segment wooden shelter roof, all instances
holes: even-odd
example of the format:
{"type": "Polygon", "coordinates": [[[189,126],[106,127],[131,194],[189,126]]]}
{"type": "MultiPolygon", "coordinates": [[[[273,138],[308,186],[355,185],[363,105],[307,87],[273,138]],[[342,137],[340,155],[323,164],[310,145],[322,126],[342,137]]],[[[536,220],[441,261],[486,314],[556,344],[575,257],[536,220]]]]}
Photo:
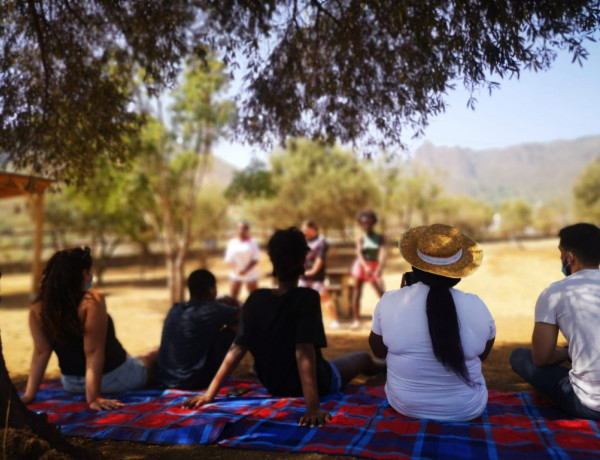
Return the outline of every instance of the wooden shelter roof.
{"type": "Polygon", "coordinates": [[[50,186],[54,181],[47,179],[25,175],[0,171],[0,198],[8,198],[28,194],[42,194],[48,186],[50,186]]]}

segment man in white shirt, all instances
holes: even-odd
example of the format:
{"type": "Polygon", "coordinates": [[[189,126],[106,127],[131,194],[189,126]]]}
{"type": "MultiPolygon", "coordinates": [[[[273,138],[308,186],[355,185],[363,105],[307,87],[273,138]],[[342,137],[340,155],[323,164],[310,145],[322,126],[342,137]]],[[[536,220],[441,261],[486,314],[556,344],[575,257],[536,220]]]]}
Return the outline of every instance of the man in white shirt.
{"type": "Polygon", "coordinates": [[[250,235],[248,222],[240,222],[238,225],[238,231],[237,236],[231,239],[228,243],[225,254],[225,262],[230,266],[230,275],[231,287],[230,296],[237,300],[242,284],[245,282],[248,294],[257,289],[259,273],[258,271],[259,249],[258,244],[250,235]]]}
{"type": "Polygon", "coordinates": [[[566,278],[552,284],[541,293],[535,306],[535,322],[531,349],[517,348],[511,354],[510,361],[514,371],[571,416],[600,421],[600,229],[593,224],[580,223],[563,228],[559,233],[559,247],[562,270],[566,278]],[[568,347],[557,347],[557,341],[559,329],[568,342],[568,347]],[[561,365],[571,360],[571,368],[561,365]]]}

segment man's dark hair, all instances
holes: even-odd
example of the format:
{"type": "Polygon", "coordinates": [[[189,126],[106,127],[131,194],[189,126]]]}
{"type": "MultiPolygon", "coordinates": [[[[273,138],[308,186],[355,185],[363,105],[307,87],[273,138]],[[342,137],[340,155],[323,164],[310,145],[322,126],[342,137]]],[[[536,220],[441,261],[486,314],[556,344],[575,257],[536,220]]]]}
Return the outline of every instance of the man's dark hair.
{"type": "Polygon", "coordinates": [[[205,297],[208,293],[210,289],[216,287],[216,279],[214,275],[209,271],[205,269],[199,269],[194,271],[189,275],[188,280],[188,287],[190,294],[191,298],[199,299],[205,297]]]}
{"type": "Polygon", "coordinates": [[[600,265],[600,229],[595,225],[587,223],[579,223],[562,228],[559,233],[560,246],[566,250],[572,252],[583,265],[590,266],[596,266],[600,265]]]}
{"type": "Polygon", "coordinates": [[[273,275],[277,277],[280,281],[292,281],[304,273],[304,264],[308,248],[304,234],[297,227],[292,227],[285,230],[276,230],[268,242],[268,253],[273,266],[273,275]]]}

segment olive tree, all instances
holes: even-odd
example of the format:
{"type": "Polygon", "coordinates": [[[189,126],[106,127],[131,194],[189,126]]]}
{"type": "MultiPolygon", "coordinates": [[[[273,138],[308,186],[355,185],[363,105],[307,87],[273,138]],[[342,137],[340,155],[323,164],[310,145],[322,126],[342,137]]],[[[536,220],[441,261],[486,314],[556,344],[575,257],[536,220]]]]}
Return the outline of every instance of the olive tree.
{"type": "Polygon", "coordinates": [[[59,175],[87,170],[89,155],[103,154],[116,159],[126,154],[121,142],[123,134],[137,129],[142,119],[130,109],[135,87],[130,84],[132,75],[142,68],[146,83],[156,93],[177,80],[183,58],[191,54],[204,57],[208,46],[219,53],[232,70],[239,66],[240,131],[250,140],[260,143],[303,136],[364,146],[400,145],[406,128],[418,134],[432,116],[445,110],[445,95],[458,83],[471,90],[483,87],[496,88],[501,78],[518,76],[523,70],[541,71],[550,68],[558,50],[565,49],[580,63],[586,58],[585,40],[599,38],[600,10],[598,2],[583,0],[484,0],[468,1],[446,0],[262,0],[198,0],[140,1],[4,0],[0,5],[0,152],[19,166],[27,165],[59,175]]]}

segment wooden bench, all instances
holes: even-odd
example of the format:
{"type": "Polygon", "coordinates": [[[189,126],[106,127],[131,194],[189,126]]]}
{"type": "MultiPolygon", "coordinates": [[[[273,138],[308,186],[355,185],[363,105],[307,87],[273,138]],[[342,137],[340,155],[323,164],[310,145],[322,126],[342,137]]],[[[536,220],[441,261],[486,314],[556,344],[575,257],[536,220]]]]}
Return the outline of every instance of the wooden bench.
{"type": "Polygon", "coordinates": [[[327,288],[330,295],[336,306],[339,319],[350,319],[352,315],[351,309],[351,305],[353,282],[348,268],[332,268],[327,271],[327,288]]]}

